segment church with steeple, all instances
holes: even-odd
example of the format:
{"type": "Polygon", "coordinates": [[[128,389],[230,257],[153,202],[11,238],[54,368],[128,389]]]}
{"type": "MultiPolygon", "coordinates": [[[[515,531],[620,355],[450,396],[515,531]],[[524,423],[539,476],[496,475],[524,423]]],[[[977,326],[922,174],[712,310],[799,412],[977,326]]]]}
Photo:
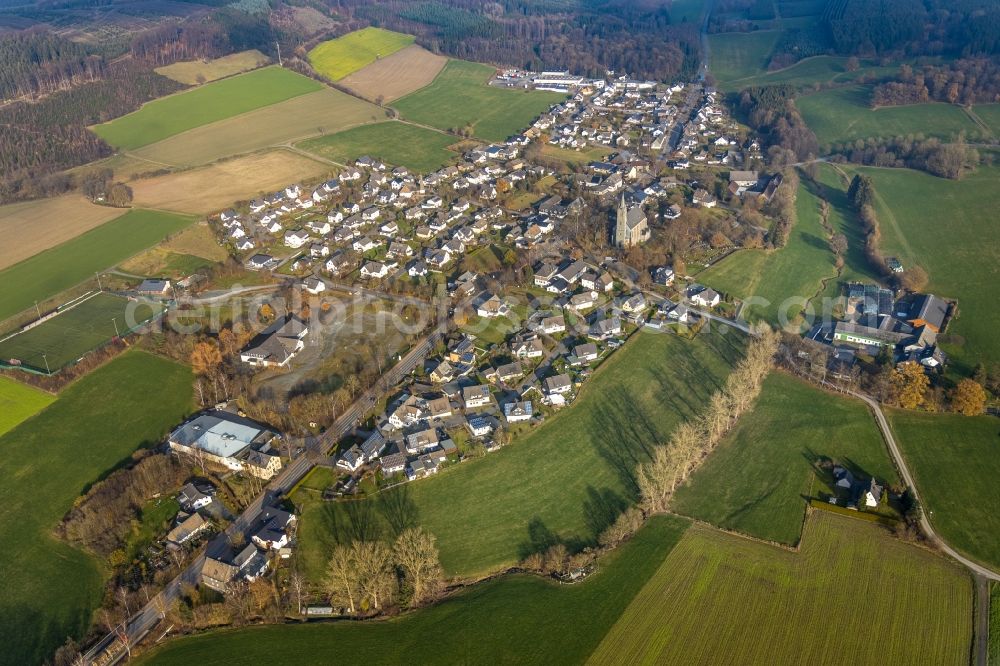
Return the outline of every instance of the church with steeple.
{"type": "Polygon", "coordinates": [[[645,213],[641,206],[627,206],[624,191],[621,196],[617,210],[613,236],[615,246],[621,248],[629,248],[644,242],[651,236],[645,213]]]}

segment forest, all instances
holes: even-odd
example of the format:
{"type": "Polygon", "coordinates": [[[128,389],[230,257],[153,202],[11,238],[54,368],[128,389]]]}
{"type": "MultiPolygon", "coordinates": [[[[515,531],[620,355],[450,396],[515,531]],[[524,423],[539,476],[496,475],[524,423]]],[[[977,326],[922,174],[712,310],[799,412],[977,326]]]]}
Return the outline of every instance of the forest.
{"type": "Polygon", "coordinates": [[[671,21],[669,2],[634,3],[621,0],[574,4],[520,0],[486,4],[472,0],[385,0],[373,3],[359,0],[338,0],[331,4],[336,10],[390,29],[417,34],[419,42],[431,50],[466,59],[536,69],[570,69],[577,73],[590,76],[602,76],[609,69],[639,77],[668,81],[693,75],[697,67],[699,46],[697,28],[689,23],[677,25],[671,21]]]}
{"type": "Polygon", "coordinates": [[[795,87],[786,84],[781,85],[748,88],[740,93],[738,104],[740,110],[748,120],[749,124],[760,132],[766,144],[771,162],[776,165],[786,165],[818,154],[818,142],[814,133],[809,129],[792,102],[796,94],[795,87]]]}

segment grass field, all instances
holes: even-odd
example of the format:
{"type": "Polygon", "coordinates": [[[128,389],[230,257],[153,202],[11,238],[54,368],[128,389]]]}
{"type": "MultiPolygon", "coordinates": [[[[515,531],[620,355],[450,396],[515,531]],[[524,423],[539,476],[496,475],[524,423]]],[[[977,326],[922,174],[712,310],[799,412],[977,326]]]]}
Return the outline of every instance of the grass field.
{"type": "Polygon", "coordinates": [[[814,56],[800,61],[788,67],[773,71],[764,71],[741,78],[727,80],[720,83],[720,89],[727,91],[738,91],[751,86],[789,84],[798,87],[804,87],[819,83],[846,83],[868,75],[881,76],[893,74],[898,70],[898,65],[888,66],[880,66],[873,62],[862,61],[861,66],[855,71],[848,71],[846,67],[847,58],[840,56],[814,56]]]}
{"type": "Polygon", "coordinates": [[[155,211],[133,209],[120,217],[53,248],[45,251],[0,272],[0,320],[10,317],[32,306],[35,301],[42,301],[93,277],[95,272],[106,269],[155,244],[191,223],[191,218],[155,211]]]}
{"type": "Polygon", "coordinates": [[[198,214],[207,214],[227,207],[240,200],[247,200],[291,183],[314,178],[331,171],[332,167],[288,150],[273,150],[227,160],[203,167],[132,182],[135,203],[142,206],[198,214]]]}
{"type": "Polygon", "coordinates": [[[1000,583],[994,582],[991,585],[990,618],[988,663],[1000,663],[1000,583]]]}
{"type": "Polygon", "coordinates": [[[842,664],[847,653],[854,664],[968,664],[972,630],[972,584],[966,571],[926,550],[894,540],[878,526],[817,510],[808,519],[800,552],[793,553],[698,525],[691,527],[591,656],[590,664],[812,664],[842,664]]]}
{"type": "Polygon", "coordinates": [[[846,142],[871,137],[889,138],[899,136],[922,134],[927,137],[950,138],[964,132],[969,136],[978,136],[979,128],[958,106],[939,103],[933,103],[881,108],[873,110],[868,106],[872,88],[865,84],[827,90],[802,96],[796,99],[796,104],[808,126],[814,131],[821,145],[846,142]]]}
{"type": "Polygon", "coordinates": [[[182,61],[158,68],[154,70],[161,75],[187,85],[197,85],[244,72],[267,64],[270,60],[267,56],[256,50],[248,50],[205,61],[205,60],[182,61]]]}
{"type": "Polygon", "coordinates": [[[708,35],[710,55],[710,68],[720,87],[725,89],[727,82],[738,79],[742,79],[764,73],[767,61],[780,35],[780,31],[769,30],[745,33],[717,33],[708,35]]]}
{"type": "Polygon", "coordinates": [[[313,48],[308,55],[309,60],[315,70],[332,81],[336,81],[380,59],[388,56],[412,44],[415,38],[413,36],[372,27],[368,27],[335,39],[324,42],[313,48]]]}
{"type": "Polygon", "coordinates": [[[514,575],[476,585],[439,605],[385,621],[321,623],[259,627],[215,632],[170,641],[150,655],[142,663],[215,666],[231,663],[234,650],[248,661],[261,661],[277,647],[282,653],[281,663],[290,666],[317,664],[317,654],[350,654],[352,660],[367,664],[425,664],[486,663],[536,664],[582,663],[681,538],[688,523],[673,517],[655,517],[628,542],[601,559],[599,571],[578,585],[558,585],[534,576],[514,575]]]}
{"type": "Polygon", "coordinates": [[[1000,104],[985,104],[983,105],[977,105],[973,107],[974,114],[981,119],[984,123],[988,125],[991,130],[994,137],[1000,137],[1000,104]]]}
{"type": "Polygon", "coordinates": [[[947,328],[955,341],[942,347],[952,356],[953,367],[961,373],[970,372],[977,362],[1000,360],[1000,338],[996,334],[1000,321],[994,290],[1000,282],[1000,244],[986,240],[995,237],[995,213],[1000,207],[1000,167],[980,167],[976,172],[958,181],[941,179],[913,170],[865,168],[860,169],[873,178],[878,198],[876,207],[882,232],[881,249],[886,256],[898,256],[905,266],[921,265],[930,275],[929,290],[941,296],[958,299],[960,314],[947,328]]]}
{"type": "Polygon", "coordinates": [[[130,150],[150,144],[191,129],[228,118],[321,89],[321,84],[306,77],[278,67],[268,67],[222,80],[147,103],[140,110],[92,128],[96,133],[116,148],[130,150]]]}
{"type": "Polygon", "coordinates": [[[798,191],[796,201],[797,222],[792,229],[786,245],[778,250],[742,250],[727,257],[697,275],[697,280],[719,291],[741,298],[747,304],[741,315],[748,320],[764,319],[774,324],[798,327],[805,302],[823,290],[823,280],[835,278],[834,254],[828,249],[827,234],[822,225],[819,211],[820,201],[803,180],[798,191]]]}
{"type": "Polygon", "coordinates": [[[223,158],[252,152],[322,134],[328,134],[366,123],[385,120],[386,115],[384,110],[337,90],[325,88],[211,124],[198,127],[136,150],[133,155],[153,162],[177,166],[195,166],[207,164],[223,158]]]}
{"type": "Polygon", "coordinates": [[[55,398],[51,394],[20,383],[5,376],[0,375],[0,436],[48,406],[55,398]]]}
{"type": "Polygon", "coordinates": [[[672,0],[669,9],[670,18],[672,24],[682,23],[698,23],[704,3],[703,0],[672,0]]]}
{"type": "Polygon", "coordinates": [[[364,155],[380,158],[390,165],[401,165],[418,172],[425,173],[435,170],[459,156],[447,148],[457,142],[453,136],[402,122],[386,122],[358,127],[334,134],[308,140],[296,145],[301,149],[336,162],[348,163],[364,155]]]}
{"type": "Polygon", "coordinates": [[[698,411],[742,351],[743,338],[731,331],[727,336],[713,331],[689,342],[667,334],[640,333],[605,362],[585,386],[577,402],[505,449],[379,496],[375,501],[342,504],[328,503],[308,509],[302,516],[299,533],[302,562],[313,578],[318,578],[334,542],[357,530],[387,530],[413,520],[438,537],[442,564],[449,575],[473,575],[500,569],[558,538],[574,548],[589,544],[617,513],[637,497],[633,476],[636,463],[646,458],[650,445],[665,441],[676,424],[698,411]]]}
{"type": "Polygon", "coordinates": [[[1000,472],[1000,421],[990,416],[972,417],[950,414],[932,414],[891,410],[888,414],[895,435],[912,472],[927,512],[936,529],[948,543],[966,554],[995,568],[1000,568],[1000,486],[996,483],[1000,472]]]}
{"type": "Polygon", "coordinates": [[[470,125],[475,136],[486,141],[502,141],[526,128],[535,118],[554,104],[563,100],[566,96],[557,93],[534,91],[519,91],[490,87],[485,85],[495,70],[491,66],[459,60],[450,60],[432,84],[397,101],[394,105],[405,119],[443,129],[460,129],[470,125]]]}
{"type": "Polygon", "coordinates": [[[104,571],[100,562],[52,536],[52,530],[84,488],[131,454],[138,447],[154,444],[191,409],[191,372],[181,365],[140,352],[129,352],[64,389],[57,400],[34,418],[0,437],[0,448],[5,454],[0,462],[0,473],[5,480],[0,487],[0,537],[6,545],[0,554],[0,571],[5,577],[4,593],[0,598],[0,633],[6,638],[0,664],[36,664],[51,658],[52,652],[70,636],[80,637],[89,624],[91,612],[101,600],[104,571]]]}
{"type": "Polygon", "coordinates": [[[84,197],[76,195],[65,195],[57,197],[0,206],[0,238],[4,238],[0,250],[0,269],[13,265],[49,248],[72,239],[85,232],[124,214],[127,210],[92,204],[84,197]]]}
{"type": "Polygon", "coordinates": [[[99,293],[76,306],[44,322],[40,325],[0,343],[0,359],[16,359],[39,370],[45,370],[47,361],[49,369],[54,371],[75,360],[115,337],[115,324],[122,334],[146,321],[164,309],[158,304],[131,302],[124,298],[107,293],[99,293]]]}
{"type": "Polygon", "coordinates": [[[806,505],[814,477],[813,466],[820,457],[835,459],[861,475],[874,476],[884,482],[895,482],[897,477],[873,419],[861,402],[826,393],[786,374],[774,371],[765,382],[763,391],[752,411],[742,417],[738,424],[674,498],[672,507],[675,511],[730,529],[768,540],[791,544],[799,542],[806,505]]]}
{"type": "Polygon", "coordinates": [[[380,96],[386,102],[392,101],[422,88],[431,83],[448,61],[446,57],[434,54],[419,46],[414,44],[374,62],[342,79],[339,83],[365,98],[375,102],[380,96]]]}

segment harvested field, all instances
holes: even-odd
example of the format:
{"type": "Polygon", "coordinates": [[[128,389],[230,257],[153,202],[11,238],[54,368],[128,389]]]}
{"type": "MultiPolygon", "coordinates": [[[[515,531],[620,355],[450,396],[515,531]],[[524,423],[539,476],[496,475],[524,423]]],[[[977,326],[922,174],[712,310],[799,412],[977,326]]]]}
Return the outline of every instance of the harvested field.
{"type": "Polygon", "coordinates": [[[325,88],[318,91],[231,118],[190,130],[134,151],[129,154],[149,161],[172,166],[199,166],[222,159],[292,142],[314,136],[333,133],[363,124],[387,119],[385,111],[340,91],[325,88]]]}
{"type": "Polygon", "coordinates": [[[131,183],[136,205],[199,214],[206,214],[224,208],[237,201],[252,198],[262,193],[297,181],[315,177],[330,170],[328,166],[289,151],[276,150],[242,157],[200,168],[131,183]]]}
{"type": "Polygon", "coordinates": [[[66,241],[124,214],[128,210],[92,204],[84,197],[77,195],[67,195],[51,198],[0,206],[0,270],[66,241]]]}
{"type": "Polygon", "coordinates": [[[387,57],[383,58],[344,78],[339,82],[362,97],[374,101],[381,96],[385,102],[390,102],[430,84],[448,61],[446,57],[434,54],[417,45],[412,45],[387,57]]]}
{"type": "Polygon", "coordinates": [[[267,56],[256,50],[249,50],[209,60],[198,60],[177,62],[170,65],[156,68],[156,72],[175,81],[188,85],[198,85],[254,69],[271,61],[267,56]]]}
{"type": "Polygon", "coordinates": [[[926,550],[894,539],[879,526],[815,510],[806,522],[801,550],[795,553],[734,536],[698,524],[691,527],[590,657],[591,664],[841,664],[844,654],[851,654],[853,662],[867,664],[968,664],[972,629],[972,588],[970,576],[957,565],[926,550]]]}

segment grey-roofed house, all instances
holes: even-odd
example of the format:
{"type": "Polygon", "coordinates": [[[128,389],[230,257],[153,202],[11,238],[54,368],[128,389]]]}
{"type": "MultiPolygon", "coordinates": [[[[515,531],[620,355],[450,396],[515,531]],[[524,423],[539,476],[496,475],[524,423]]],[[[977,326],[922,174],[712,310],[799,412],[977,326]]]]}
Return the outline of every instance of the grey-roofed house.
{"type": "Polygon", "coordinates": [[[191,456],[201,463],[207,462],[214,463],[235,471],[246,470],[258,476],[255,464],[247,459],[250,452],[268,452],[277,433],[263,425],[236,415],[224,412],[210,411],[201,414],[183,424],[173,431],[168,439],[168,445],[173,451],[191,456]]]}
{"type": "Polygon", "coordinates": [[[253,366],[274,367],[285,367],[290,361],[304,346],[303,340],[308,333],[308,328],[304,322],[295,316],[288,316],[277,321],[252,339],[248,345],[240,352],[241,361],[253,366]]]}

